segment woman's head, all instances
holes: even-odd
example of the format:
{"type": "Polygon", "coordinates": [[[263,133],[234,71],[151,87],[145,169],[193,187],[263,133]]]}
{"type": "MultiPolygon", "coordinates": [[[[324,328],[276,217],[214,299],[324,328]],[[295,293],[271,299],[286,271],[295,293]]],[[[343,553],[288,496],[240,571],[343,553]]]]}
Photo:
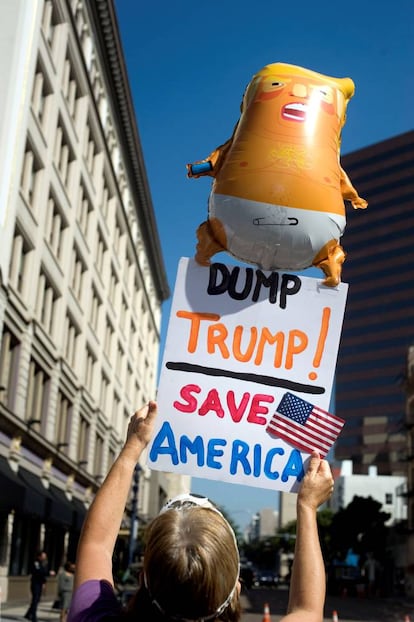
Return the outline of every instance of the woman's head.
{"type": "Polygon", "coordinates": [[[144,575],[145,585],[153,605],[166,619],[179,620],[211,620],[217,618],[233,622],[239,619],[239,555],[233,530],[223,516],[205,499],[201,508],[199,499],[192,497],[182,497],[169,503],[148,528],[144,561],[144,575]]]}

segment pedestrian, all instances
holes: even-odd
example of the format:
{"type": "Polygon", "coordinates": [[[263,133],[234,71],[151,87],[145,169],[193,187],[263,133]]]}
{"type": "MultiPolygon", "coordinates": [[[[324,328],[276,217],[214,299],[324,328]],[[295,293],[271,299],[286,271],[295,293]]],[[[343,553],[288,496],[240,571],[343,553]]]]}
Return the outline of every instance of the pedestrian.
{"type": "MultiPolygon", "coordinates": [[[[135,467],[143,451],[151,440],[157,409],[156,402],[151,402],[131,416],[125,444],[90,507],[83,526],[78,547],[73,596],[67,622],[97,622],[106,618],[139,619],[143,622],[179,622],[206,621],[239,622],[241,617],[239,570],[239,554],[233,530],[221,513],[206,499],[191,495],[182,495],[167,503],[148,528],[143,563],[138,589],[124,612],[115,596],[112,569],[112,557],[135,467]]],[[[317,509],[333,492],[333,480],[329,465],[314,451],[297,497],[297,535],[288,609],[284,622],[318,622],[322,619],[325,594],[325,571],[319,542],[316,517],[317,509]]]]}
{"type": "Polygon", "coordinates": [[[367,594],[369,598],[377,597],[378,587],[378,577],[380,566],[378,562],[375,558],[372,552],[367,553],[367,558],[364,563],[363,568],[365,574],[367,585],[367,594]]]}
{"type": "Polygon", "coordinates": [[[37,622],[37,610],[42,594],[44,591],[48,574],[48,559],[45,551],[39,551],[36,556],[31,568],[30,591],[31,589],[31,603],[24,617],[32,622],[37,622]]]}
{"type": "Polygon", "coordinates": [[[57,583],[57,594],[59,603],[60,615],[60,622],[66,622],[68,612],[72,596],[74,580],[74,573],[75,567],[73,563],[67,561],[58,576],[57,583]]]}

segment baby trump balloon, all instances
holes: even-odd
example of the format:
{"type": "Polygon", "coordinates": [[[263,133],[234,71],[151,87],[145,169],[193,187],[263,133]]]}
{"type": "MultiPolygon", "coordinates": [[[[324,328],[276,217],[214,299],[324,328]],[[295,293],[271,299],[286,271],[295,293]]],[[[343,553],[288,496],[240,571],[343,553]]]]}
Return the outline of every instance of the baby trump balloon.
{"type": "Polygon", "coordinates": [[[340,281],[345,254],[339,242],[346,223],[344,199],[350,201],[354,208],[367,208],[367,202],[359,196],[339,162],[339,153],[341,130],[345,122],[347,105],[354,92],[354,82],[349,78],[334,78],[294,65],[275,63],[266,66],[253,77],[244,94],[240,118],[230,139],[211,153],[207,158],[187,166],[189,177],[212,176],[214,180],[209,199],[208,219],[197,230],[198,243],[195,258],[200,265],[208,266],[214,253],[225,251],[243,261],[254,264],[265,270],[301,270],[312,265],[320,268],[325,275],[324,285],[335,287],[340,281]]]}

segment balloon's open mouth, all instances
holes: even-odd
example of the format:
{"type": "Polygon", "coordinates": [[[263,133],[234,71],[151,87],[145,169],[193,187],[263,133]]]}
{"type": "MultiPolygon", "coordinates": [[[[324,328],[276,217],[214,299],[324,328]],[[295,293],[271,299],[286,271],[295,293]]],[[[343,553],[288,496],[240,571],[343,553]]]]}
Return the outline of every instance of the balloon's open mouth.
{"type": "Polygon", "coordinates": [[[308,107],[307,104],[298,102],[297,103],[293,103],[285,105],[282,110],[282,118],[284,119],[302,122],[306,120],[306,115],[308,107]]]}

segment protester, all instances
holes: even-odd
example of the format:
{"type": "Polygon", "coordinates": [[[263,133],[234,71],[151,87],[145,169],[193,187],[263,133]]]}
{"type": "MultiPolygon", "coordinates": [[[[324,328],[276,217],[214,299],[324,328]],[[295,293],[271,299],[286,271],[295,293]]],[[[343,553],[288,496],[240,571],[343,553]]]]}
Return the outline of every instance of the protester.
{"type": "Polygon", "coordinates": [[[380,564],[375,558],[372,552],[367,553],[367,558],[363,565],[363,571],[365,575],[366,579],[367,587],[367,594],[369,598],[377,597],[378,593],[378,578],[380,570],[380,564]]]}
{"type": "Polygon", "coordinates": [[[74,580],[74,571],[75,567],[74,564],[68,561],[64,565],[62,571],[58,574],[57,583],[57,591],[60,613],[60,622],[66,622],[68,612],[72,596],[74,580]]]}
{"type": "Polygon", "coordinates": [[[43,551],[39,551],[36,556],[31,568],[31,573],[30,588],[32,597],[30,605],[24,617],[33,622],[37,622],[37,610],[43,591],[44,591],[48,574],[48,567],[47,563],[48,561],[47,554],[43,551]]]}
{"type": "MultiPolygon", "coordinates": [[[[124,617],[145,622],[171,621],[176,622],[206,621],[218,619],[224,622],[238,622],[241,618],[239,571],[239,555],[233,530],[223,516],[208,500],[190,495],[183,495],[169,502],[152,522],[148,530],[142,571],[137,591],[126,612],[122,611],[115,595],[112,571],[112,556],[136,464],[152,436],[157,409],[156,402],[151,402],[131,417],[125,444],[89,509],[79,541],[75,575],[74,592],[67,622],[97,622],[109,617],[124,617]]],[[[311,458],[297,497],[297,535],[288,609],[284,622],[318,622],[322,621],[325,593],[325,572],[318,536],[316,516],[317,509],[333,492],[333,481],[329,465],[314,452],[311,458]]]]}

